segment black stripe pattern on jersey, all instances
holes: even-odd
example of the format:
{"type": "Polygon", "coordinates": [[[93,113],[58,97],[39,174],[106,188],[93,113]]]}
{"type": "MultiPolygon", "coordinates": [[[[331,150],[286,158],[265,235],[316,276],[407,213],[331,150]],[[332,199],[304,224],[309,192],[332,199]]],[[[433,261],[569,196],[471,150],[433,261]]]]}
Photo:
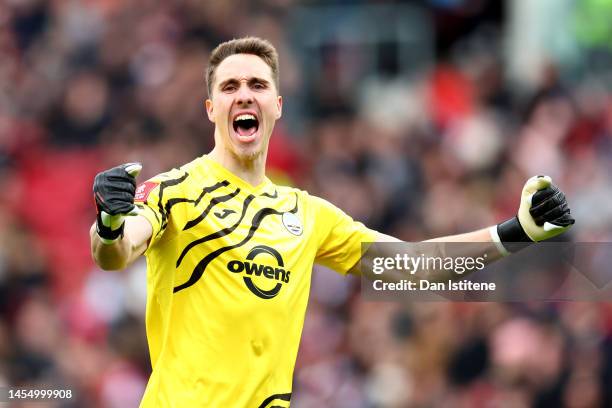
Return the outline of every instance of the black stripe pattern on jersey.
{"type": "Polygon", "coordinates": [[[183,230],[184,231],[193,227],[200,223],[217,204],[228,201],[238,195],[241,190],[238,187],[236,190],[229,194],[213,198],[208,205],[200,215],[194,219],[189,221],[184,227],[183,230]]]}
{"type": "Polygon", "coordinates": [[[273,194],[270,194],[267,192],[262,193],[261,196],[267,197],[272,199],[276,199],[278,196],[278,192],[276,189],[273,194]]]}
{"type": "MultiPolygon", "coordinates": [[[[281,215],[287,211],[280,211],[267,207],[258,211],[253,218],[248,234],[243,240],[233,245],[222,247],[206,255],[195,267],[189,279],[184,283],[174,287],[173,292],[176,293],[193,285],[202,277],[208,264],[223,253],[242,246],[251,240],[265,218],[270,215],[281,215]]],[[[295,194],[296,200],[294,208],[288,211],[295,214],[298,210],[298,199],[297,194],[295,194]]],[[[181,262],[177,261],[177,265],[181,262]]]]}
{"type": "Polygon", "coordinates": [[[207,193],[211,193],[218,189],[218,188],[223,187],[229,185],[229,182],[224,180],[213,185],[212,186],[204,187],[198,198],[194,199],[182,198],[172,198],[167,201],[164,207],[167,215],[169,214],[172,207],[176,204],[186,202],[194,204],[196,207],[202,199],[207,193]]]}
{"type": "Polygon", "coordinates": [[[166,188],[178,185],[184,181],[190,174],[186,171],[185,174],[179,178],[175,179],[167,180],[161,182],[160,185],[158,208],[162,218],[160,231],[164,229],[167,223],[168,216],[166,210],[165,206],[163,204],[163,195],[166,188]]]}
{"type": "Polygon", "coordinates": [[[202,243],[225,236],[229,234],[235,230],[242,221],[250,204],[255,197],[252,195],[248,195],[243,204],[243,207],[240,218],[231,226],[215,232],[191,242],[184,248],[177,260],[176,267],[178,268],[187,252],[196,246],[202,243]]]}
{"type": "Polygon", "coordinates": [[[166,188],[176,186],[182,183],[190,175],[187,172],[179,178],[160,182],[160,189],[158,207],[162,218],[161,222],[155,213],[161,227],[160,232],[164,230],[167,225],[169,215],[173,206],[180,203],[191,203],[196,207],[206,194],[211,193],[220,188],[229,185],[229,181],[224,180],[213,185],[209,186],[203,188],[200,194],[196,199],[180,198],[169,198],[165,204],[163,202],[163,195],[166,188]]]}
{"type": "Polygon", "coordinates": [[[283,394],[274,394],[266,398],[259,406],[259,408],[275,408],[268,405],[274,401],[277,400],[286,401],[290,401],[292,393],[285,393],[283,394]]]}
{"type": "Polygon", "coordinates": [[[217,218],[221,219],[225,219],[228,215],[235,213],[236,212],[232,209],[223,209],[223,211],[215,212],[214,214],[217,218]]]}

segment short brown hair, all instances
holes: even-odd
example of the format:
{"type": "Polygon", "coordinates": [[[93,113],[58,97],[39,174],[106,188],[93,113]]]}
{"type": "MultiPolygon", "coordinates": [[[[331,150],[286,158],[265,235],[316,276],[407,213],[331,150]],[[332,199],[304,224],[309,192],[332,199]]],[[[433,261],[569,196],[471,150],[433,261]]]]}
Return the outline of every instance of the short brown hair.
{"type": "Polygon", "coordinates": [[[278,91],[279,87],[279,78],[278,55],[276,50],[272,44],[268,41],[257,37],[245,37],[236,39],[219,44],[211,53],[206,73],[206,81],[209,97],[212,96],[212,86],[213,86],[216,68],[220,65],[223,60],[230,56],[237,54],[250,54],[260,57],[271,69],[274,82],[278,91]]]}

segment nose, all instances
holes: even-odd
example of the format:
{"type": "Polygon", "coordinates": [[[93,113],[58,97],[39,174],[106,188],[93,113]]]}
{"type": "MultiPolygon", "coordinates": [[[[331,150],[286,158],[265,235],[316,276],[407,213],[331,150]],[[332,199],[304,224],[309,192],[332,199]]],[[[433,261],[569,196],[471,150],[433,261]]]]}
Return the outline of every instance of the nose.
{"type": "Polygon", "coordinates": [[[237,93],[236,98],[236,103],[240,105],[247,105],[253,103],[253,98],[252,93],[247,84],[242,83],[237,93]]]}

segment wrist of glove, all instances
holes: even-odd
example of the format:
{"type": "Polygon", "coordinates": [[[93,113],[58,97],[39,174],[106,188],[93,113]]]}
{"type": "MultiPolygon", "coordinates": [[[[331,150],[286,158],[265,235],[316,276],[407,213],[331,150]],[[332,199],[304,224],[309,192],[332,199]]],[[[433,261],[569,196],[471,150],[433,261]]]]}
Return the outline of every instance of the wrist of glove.
{"type": "Polygon", "coordinates": [[[110,244],[122,238],[124,233],[125,215],[111,215],[103,211],[97,213],[96,226],[96,231],[102,242],[106,244],[110,244]]]}
{"type": "Polygon", "coordinates": [[[565,195],[552,182],[549,176],[536,176],[529,179],[525,184],[522,191],[518,215],[496,226],[491,227],[491,235],[502,253],[506,254],[518,251],[533,243],[549,239],[558,235],[569,229],[575,222],[571,214],[565,195]]]}
{"type": "Polygon", "coordinates": [[[136,182],[135,178],[143,167],[138,163],[127,163],[113,168],[97,174],[94,181],[93,192],[97,210],[96,229],[101,241],[106,244],[112,244],[123,237],[125,221],[126,216],[138,214],[138,209],[134,204],[134,199],[136,187],[136,182]]]}

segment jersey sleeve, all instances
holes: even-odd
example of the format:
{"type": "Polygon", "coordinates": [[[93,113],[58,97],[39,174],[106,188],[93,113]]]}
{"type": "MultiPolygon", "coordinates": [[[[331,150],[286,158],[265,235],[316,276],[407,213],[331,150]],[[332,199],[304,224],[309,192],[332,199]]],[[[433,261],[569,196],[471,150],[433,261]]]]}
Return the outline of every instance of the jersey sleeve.
{"type": "Polygon", "coordinates": [[[141,184],[137,187],[135,196],[134,203],[140,210],[140,215],[144,216],[149,222],[151,224],[153,231],[149,247],[153,244],[161,234],[163,228],[162,211],[160,205],[160,181],[153,178],[141,184]]]}
{"type": "Polygon", "coordinates": [[[348,215],[332,204],[320,198],[311,197],[315,210],[315,234],[318,240],[318,248],[315,261],[342,274],[346,274],[360,260],[362,252],[362,243],[374,242],[377,232],[366,227],[363,223],[355,221],[348,215]]]}
{"type": "Polygon", "coordinates": [[[172,171],[158,175],[138,185],[135,195],[134,203],[140,210],[140,214],[146,218],[151,225],[153,230],[151,239],[148,248],[151,248],[161,237],[165,231],[168,224],[169,215],[167,209],[167,204],[169,197],[168,192],[163,188],[173,185],[176,178],[180,176],[180,172],[175,169],[172,171]]]}

